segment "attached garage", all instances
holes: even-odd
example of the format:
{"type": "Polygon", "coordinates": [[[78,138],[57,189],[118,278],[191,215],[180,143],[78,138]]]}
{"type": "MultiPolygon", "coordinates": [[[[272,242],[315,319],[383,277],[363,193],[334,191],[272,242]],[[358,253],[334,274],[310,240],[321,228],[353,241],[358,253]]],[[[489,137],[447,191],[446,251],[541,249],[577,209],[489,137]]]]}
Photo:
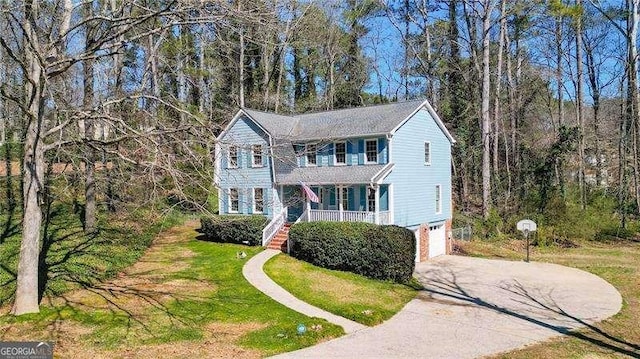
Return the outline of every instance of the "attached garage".
{"type": "Polygon", "coordinates": [[[444,224],[435,225],[429,226],[429,236],[428,234],[429,241],[428,250],[429,248],[428,258],[431,258],[446,254],[446,233],[444,224]]]}

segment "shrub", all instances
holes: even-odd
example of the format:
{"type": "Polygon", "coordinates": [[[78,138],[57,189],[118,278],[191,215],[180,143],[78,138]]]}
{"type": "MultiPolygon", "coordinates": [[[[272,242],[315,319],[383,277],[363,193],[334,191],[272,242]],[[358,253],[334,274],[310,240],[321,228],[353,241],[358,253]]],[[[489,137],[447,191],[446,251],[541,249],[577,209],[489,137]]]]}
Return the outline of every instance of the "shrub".
{"type": "Polygon", "coordinates": [[[299,223],[292,226],[289,235],[290,247],[292,256],[321,267],[352,272],[376,279],[389,280],[403,283],[411,280],[415,264],[415,236],[410,230],[396,226],[380,226],[368,223],[352,222],[311,222],[309,223],[299,223]]]}
{"type": "Polygon", "coordinates": [[[262,231],[267,223],[266,217],[259,215],[245,216],[237,215],[235,216],[221,216],[205,217],[201,218],[201,231],[207,239],[217,242],[245,244],[256,246],[262,244],[262,231]]]}

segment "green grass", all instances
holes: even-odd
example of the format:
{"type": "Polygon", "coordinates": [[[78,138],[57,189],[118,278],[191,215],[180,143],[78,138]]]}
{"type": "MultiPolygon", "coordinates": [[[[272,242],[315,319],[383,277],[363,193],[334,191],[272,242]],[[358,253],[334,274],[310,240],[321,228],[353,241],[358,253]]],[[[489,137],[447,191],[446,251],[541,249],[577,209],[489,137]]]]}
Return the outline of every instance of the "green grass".
{"type": "MultiPolygon", "coordinates": [[[[573,335],[564,336],[519,350],[497,355],[500,358],[591,358],[640,357],[640,283],[640,241],[613,241],[607,242],[577,241],[578,248],[562,248],[558,246],[533,247],[530,260],[554,263],[577,268],[597,275],[609,282],[621,293],[623,300],[623,308],[618,314],[602,322],[595,324],[594,328],[586,328],[573,335]]],[[[522,260],[524,255],[524,248],[521,241],[500,241],[494,242],[473,241],[461,243],[461,250],[466,254],[480,257],[522,260]]]]}
{"type": "MultiPolygon", "coordinates": [[[[44,286],[43,296],[55,296],[80,286],[88,286],[112,277],[125,268],[136,262],[148,247],[153,239],[162,229],[175,225],[183,220],[184,216],[176,212],[170,212],[166,215],[160,215],[148,209],[135,211],[116,216],[99,218],[99,230],[96,234],[88,235],[84,233],[79,213],[74,213],[72,205],[56,204],[49,211],[49,221],[44,223],[41,255],[45,259],[40,264],[42,276],[40,281],[44,286]]],[[[20,237],[20,213],[16,213],[10,218],[4,215],[0,219],[3,228],[10,228],[2,238],[0,248],[0,306],[5,305],[13,300],[17,266],[19,258],[20,237]]]]}
{"type": "MultiPolygon", "coordinates": [[[[51,295],[51,302],[41,304],[41,313],[15,317],[7,315],[0,317],[0,332],[5,331],[4,340],[54,340],[62,351],[61,356],[90,356],[97,351],[107,356],[146,356],[155,349],[160,356],[171,356],[162,345],[171,343],[171,348],[183,348],[184,352],[225,357],[241,351],[249,351],[254,356],[270,355],[302,348],[344,334],[343,328],[331,324],[322,319],[310,318],[287,308],[269,298],[250,285],[242,276],[242,267],[247,259],[259,252],[262,248],[199,241],[194,239],[197,234],[192,228],[183,225],[164,232],[161,236],[174,239],[157,243],[132,267],[112,283],[117,283],[116,294],[98,284],[64,294],[51,295]],[[298,335],[296,328],[301,322],[310,329],[303,335],[298,335]],[[248,253],[246,260],[237,259],[236,254],[241,251],[248,253]],[[187,284],[182,287],[171,285],[181,281],[187,284]]],[[[125,251],[116,240],[114,248],[100,247],[111,256],[125,251]]],[[[112,263],[114,259],[93,258],[84,262],[86,267],[93,264],[100,268],[103,260],[112,263]]],[[[128,254],[127,260],[134,258],[134,254],[128,254]]]]}
{"type": "Polygon", "coordinates": [[[400,310],[408,302],[416,296],[420,287],[418,284],[404,285],[386,281],[373,280],[360,275],[321,268],[285,255],[278,255],[267,262],[264,268],[266,273],[277,283],[300,299],[330,312],[369,326],[378,324],[388,319],[400,310]]]}
{"type": "Polygon", "coordinates": [[[178,276],[195,280],[203,280],[214,284],[218,289],[203,301],[181,302],[173,302],[171,308],[176,312],[181,312],[188,316],[194,312],[188,308],[206,308],[206,314],[192,318],[200,325],[211,321],[256,322],[264,324],[265,328],[247,333],[240,340],[241,345],[258,349],[267,354],[271,354],[298,349],[314,344],[318,341],[338,336],[344,333],[341,327],[330,324],[324,320],[305,316],[289,309],[276,302],[259,291],[248,283],[242,274],[242,267],[246,260],[238,260],[235,255],[240,251],[246,252],[249,258],[260,252],[262,248],[254,248],[238,245],[196,241],[187,243],[187,247],[195,253],[188,271],[179,272],[178,276]],[[300,322],[309,327],[319,324],[324,328],[319,331],[309,330],[306,335],[296,335],[297,326],[300,322]]]}

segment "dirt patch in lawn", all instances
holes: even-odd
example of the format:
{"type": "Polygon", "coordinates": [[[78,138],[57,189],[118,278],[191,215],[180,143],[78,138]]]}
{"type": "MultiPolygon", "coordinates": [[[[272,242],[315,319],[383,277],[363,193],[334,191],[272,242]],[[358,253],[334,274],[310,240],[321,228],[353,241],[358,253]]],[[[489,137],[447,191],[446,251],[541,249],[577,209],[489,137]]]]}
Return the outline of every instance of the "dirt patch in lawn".
{"type": "Polygon", "coordinates": [[[85,345],[78,345],[71,335],[60,339],[55,348],[56,354],[63,358],[90,357],[96,359],[127,358],[153,359],[158,358],[258,358],[262,356],[260,351],[244,349],[234,344],[246,332],[262,329],[266,325],[255,323],[214,323],[206,326],[204,332],[204,339],[197,341],[184,341],[160,344],[134,346],[112,351],[101,350],[85,345]]]}
{"type": "Polygon", "coordinates": [[[175,244],[187,241],[195,236],[193,229],[198,223],[194,221],[190,221],[181,226],[175,227],[160,235],[139,261],[124,271],[118,274],[116,278],[89,288],[74,291],[51,300],[52,306],[69,305],[85,309],[104,309],[122,311],[131,314],[140,314],[145,311],[151,306],[161,307],[170,300],[183,300],[188,299],[197,300],[215,289],[211,283],[189,279],[172,279],[171,275],[188,268],[188,259],[195,255],[190,251],[175,244]]]}

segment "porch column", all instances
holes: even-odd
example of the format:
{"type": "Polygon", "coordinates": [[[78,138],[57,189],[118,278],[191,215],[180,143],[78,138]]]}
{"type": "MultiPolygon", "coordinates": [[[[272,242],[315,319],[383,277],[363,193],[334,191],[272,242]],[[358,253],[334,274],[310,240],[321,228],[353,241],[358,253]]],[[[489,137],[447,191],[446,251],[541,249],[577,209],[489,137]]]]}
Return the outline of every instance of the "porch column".
{"type": "Polygon", "coordinates": [[[379,185],[375,185],[375,205],[374,220],[375,224],[380,224],[380,187],[379,185]]]}
{"type": "Polygon", "coordinates": [[[343,210],[344,212],[343,203],[343,187],[340,187],[336,186],[336,190],[338,195],[339,215],[339,219],[341,223],[344,219],[343,210]]]}
{"type": "Polygon", "coordinates": [[[311,212],[311,206],[310,201],[308,197],[306,197],[306,205],[307,221],[310,222],[311,220],[311,215],[310,210],[311,212]]]}

